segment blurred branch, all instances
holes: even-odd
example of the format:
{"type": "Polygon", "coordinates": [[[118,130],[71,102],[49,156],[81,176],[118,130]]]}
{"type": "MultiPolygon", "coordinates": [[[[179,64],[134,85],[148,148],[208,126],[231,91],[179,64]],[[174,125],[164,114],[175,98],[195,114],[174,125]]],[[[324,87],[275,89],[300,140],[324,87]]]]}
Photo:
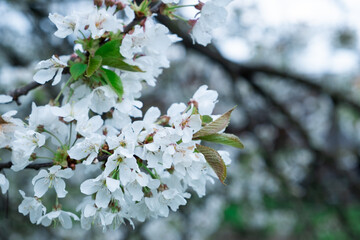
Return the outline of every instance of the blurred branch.
{"type": "Polygon", "coordinates": [[[19,106],[20,104],[19,97],[25,95],[26,95],[32,90],[42,85],[36,82],[32,82],[28,84],[9,93],[9,95],[13,97],[13,101],[15,101],[19,106]]]}
{"type": "Polygon", "coordinates": [[[360,112],[360,104],[353,100],[347,97],[340,93],[334,92],[321,85],[317,83],[318,81],[302,75],[288,72],[289,71],[279,70],[273,67],[264,65],[248,65],[240,63],[236,63],[229,60],[223,57],[220,53],[214,46],[210,45],[206,47],[202,46],[198,44],[194,44],[189,34],[183,30],[180,26],[162,15],[158,15],[157,18],[159,21],[170,29],[170,31],[176,34],[184,40],[180,42],[188,49],[192,49],[203,55],[213,61],[221,65],[224,69],[227,72],[233,77],[244,76],[251,75],[257,73],[261,73],[289,80],[302,85],[310,89],[320,93],[324,93],[330,96],[332,100],[344,103],[350,106],[356,110],[360,112]]]}

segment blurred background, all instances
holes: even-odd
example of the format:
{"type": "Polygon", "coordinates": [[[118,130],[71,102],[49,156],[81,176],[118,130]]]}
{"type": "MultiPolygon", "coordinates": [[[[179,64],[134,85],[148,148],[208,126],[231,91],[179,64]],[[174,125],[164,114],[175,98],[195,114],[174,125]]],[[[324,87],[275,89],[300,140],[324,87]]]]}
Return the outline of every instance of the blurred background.
{"type": "MultiPolygon", "coordinates": [[[[17,189],[28,189],[27,195],[32,194],[30,179],[36,174],[34,170],[24,170],[20,177],[8,170],[4,171],[10,182],[10,192],[6,195],[0,195],[0,239],[167,239],[171,240],[184,239],[194,240],[211,239],[317,239],[321,240],[360,239],[360,76],[359,72],[360,28],[360,2],[356,0],[234,0],[229,6],[228,24],[215,31],[213,45],[206,48],[194,44],[187,33],[189,28],[180,23],[157,18],[185,40],[170,48],[168,55],[172,66],[162,73],[155,88],[146,87],[142,99],[145,111],[151,106],[157,106],[164,112],[173,102],[187,102],[199,86],[205,84],[219,92],[219,101],[214,112],[219,115],[237,104],[227,132],[237,134],[246,146],[244,150],[214,146],[217,150],[224,149],[230,152],[233,160],[228,172],[227,186],[217,183],[208,186],[207,195],[201,199],[194,194],[187,205],[167,218],[155,219],[137,224],[135,231],[128,226],[103,233],[101,228],[94,228],[90,231],[81,230],[78,222],[72,230],[32,225],[28,218],[18,213],[17,208],[22,199],[17,189]]],[[[89,7],[93,1],[49,0],[0,0],[0,94],[6,93],[32,81],[35,65],[38,61],[50,58],[53,54],[64,55],[72,53],[73,39],[58,39],[52,34],[57,30],[47,17],[50,12],[63,14],[89,7]]],[[[31,102],[46,104],[59,90],[47,85],[20,98],[21,106],[17,107],[15,103],[0,106],[0,113],[16,108],[21,116],[27,116],[31,102]]],[[[77,186],[85,179],[76,179],[66,188],[70,193],[63,205],[65,209],[73,209],[82,197],[77,186]]],[[[194,17],[196,11],[182,9],[180,13],[186,17],[194,17]]]]}

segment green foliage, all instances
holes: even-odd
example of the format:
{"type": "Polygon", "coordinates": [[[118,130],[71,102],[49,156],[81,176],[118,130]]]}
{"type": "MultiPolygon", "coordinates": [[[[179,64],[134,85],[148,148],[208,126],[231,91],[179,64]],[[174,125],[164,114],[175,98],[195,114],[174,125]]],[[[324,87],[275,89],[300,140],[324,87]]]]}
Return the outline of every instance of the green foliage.
{"type": "Polygon", "coordinates": [[[130,65],[123,61],[124,57],[120,54],[120,50],[119,49],[121,44],[120,40],[113,40],[108,42],[103,45],[95,52],[95,56],[100,56],[102,59],[102,65],[103,65],[116,68],[127,71],[136,72],[141,72],[141,68],[140,70],[137,66],[134,66],[130,65]]]}
{"type": "Polygon", "coordinates": [[[122,82],[119,76],[114,72],[110,70],[102,68],[103,75],[102,73],[102,75],[108,85],[115,91],[118,96],[120,101],[122,100],[122,97],[124,92],[122,82]]]}
{"type": "Polygon", "coordinates": [[[102,63],[102,57],[100,56],[93,56],[95,57],[90,57],[89,60],[86,72],[87,77],[91,77],[100,67],[102,63]]]}
{"type": "Polygon", "coordinates": [[[122,57],[119,51],[121,43],[121,41],[119,40],[113,40],[111,41],[110,41],[101,46],[95,53],[96,56],[101,56],[102,58],[106,58],[110,57],[124,59],[123,55],[122,57]]]}
{"type": "Polygon", "coordinates": [[[222,133],[218,133],[214,134],[200,137],[198,139],[206,141],[213,142],[234,147],[242,149],[244,148],[244,146],[238,137],[232,134],[222,133]]]}
{"type": "Polygon", "coordinates": [[[87,65],[83,63],[77,63],[73,64],[70,68],[70,71],[71,75],[73,78],[73,79],[77,80],[80,76],[84,74],[87,68],[87,65]]]}

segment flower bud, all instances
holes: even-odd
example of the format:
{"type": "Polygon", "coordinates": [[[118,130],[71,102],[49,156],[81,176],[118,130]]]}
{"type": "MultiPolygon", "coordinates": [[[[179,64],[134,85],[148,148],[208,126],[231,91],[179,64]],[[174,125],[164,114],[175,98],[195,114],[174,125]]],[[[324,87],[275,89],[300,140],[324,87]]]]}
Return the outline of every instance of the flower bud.
{"type": "Polygon", "coordinates": [[[105,3],[106,7],[110,7],[114,6],[115,2],[112,0],[105,0],[105,3]]]}
{"type": "Polygon", "coordinates": [[[201,11],[203,6],[204,6],[204,3],[200,1],[199,0],[199,4],[196,5],[195,8],[201,11]]]}
{"type": "Polygon", "coordinates": [[[102,6],[103,2],[103,0],[93,0],[93,4],[98,7],[100,8],[102,6]]]}
{"type": "Polygon", "coordinates": [[[120,1],[116,1],[115,4],[116,4],[116,8],[119,12],[120,11],[124,9],[126,5],[120,1]]]}

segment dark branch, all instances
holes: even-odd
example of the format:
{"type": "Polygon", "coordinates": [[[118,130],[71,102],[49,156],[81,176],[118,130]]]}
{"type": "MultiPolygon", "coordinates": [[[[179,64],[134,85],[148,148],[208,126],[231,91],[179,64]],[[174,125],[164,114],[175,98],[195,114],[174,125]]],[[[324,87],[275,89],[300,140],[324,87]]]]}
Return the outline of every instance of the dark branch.
{"type": "MultiPolygon", "coordinates": [[[[32,169],[39,170],[39,169],[53,166],[54,164],[53,162],[50,162],[46,163],[35,163],[31,164],[24,168],[28,169],[32,169]]],[[[97,160],[100,162],[106,162],[109,156],[109,155],[104,154],[100,153],[97,157],[97,160]]],[[[1,163],[0,166],[0,170],[8,168],[11,168],[12,164],[13,166],[12,162],[8,162],[6,163],[1,163]]]]}
{"type": "Polygon", "coordinates": [[[9,93],[9,95],[13,97],[13,101],[14,101],[19,105],[20,105],[19,98],[21,96],[26,95],[32,90],[42,85],[36,82],[32,82],[28,84],[9,93]]]}
{"type": "MultiPolygon", "coordinates": [[[[49,167],[53,166],[54,164],[53,162],[49,162],[47,163],[38,163],[36,164],[34,163],[27,166],[26,169],[31,169],[38,170],[42,168],[49,167]]],[[[7,168],[11,168],[12,164],[13,166],[12,162],[6,162],[8,163],[4,163],[0,164],[0,170],[7,168]]]]}

